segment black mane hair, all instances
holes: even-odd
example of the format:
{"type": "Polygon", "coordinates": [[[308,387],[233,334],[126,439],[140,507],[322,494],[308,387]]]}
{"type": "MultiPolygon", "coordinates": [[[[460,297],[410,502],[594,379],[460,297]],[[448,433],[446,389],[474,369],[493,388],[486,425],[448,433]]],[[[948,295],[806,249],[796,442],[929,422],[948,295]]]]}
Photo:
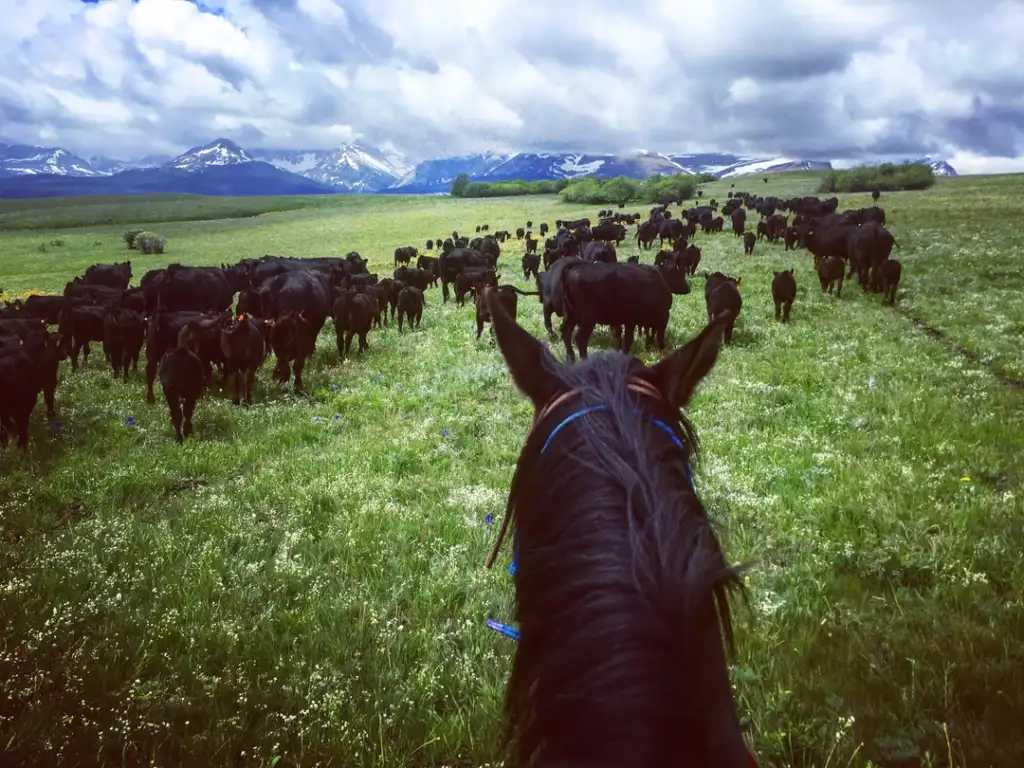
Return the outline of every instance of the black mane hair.
{"type": "Polygon", "coordinates": [[[545,355],[543,367],[560,392],[576,391],[535,424],[520,455],[511,486],[504,524],[513,526],[517,536],[516,615],[521,630],[506,697],[506,741],[511,765],[664,766],[737,765],[742,739],[738,725],[708,714],[717,709],[735,714],[722,645],[734,649],[729,597],[733,590],[743,591],[737,570],[727,565],[710,521],[689,478],[699,454],[696,432],[675,406],[662,399],[638,395],[628,387],[631,379],[650,381],[652,370],[633,357],[614,351],[564,366],[545,355]],[[605,406],[565,425],[541,452],[553,429],[574,412],[595,405],[605,406]],[[682,449],[653,419],[662,420],[683,443],[682,449]],[[721,668],[707,655],[714,642],[721,668]]]}

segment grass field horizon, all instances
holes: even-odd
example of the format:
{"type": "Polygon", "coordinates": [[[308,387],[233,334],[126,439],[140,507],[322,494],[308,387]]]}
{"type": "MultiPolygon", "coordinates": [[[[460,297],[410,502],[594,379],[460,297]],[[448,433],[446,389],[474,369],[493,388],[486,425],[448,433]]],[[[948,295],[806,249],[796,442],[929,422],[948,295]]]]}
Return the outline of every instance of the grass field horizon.
{"type": "MultiPolygon", "coordinates": [[[[482,567],[531,416],[530,404],[516,392],[488,333],[475,342],[471,307],[458,308],[430,289],[420,331],[399,335],[393,325],[371,333],[369,352],[339,363],[329,322],[305,373],[308,397],[296,397],[270,381],[270,363],[260,369],[253,408],[239,409],[216,387],[197,405],[195,437],[177,446],[163,404],[146,405],[142,374],[115,381],[95,345],[89,366],[73,374],[62,364],[55,427],[36,408],[28,453],[0,451],[0,696],[0,764],[347,765],[486,765],[498,760],[502,697],[513,645],[482,622],[511,616],[511,584],[504,567],[482,567]]],[[[749,563],[750,608],[737,602],[734,689],[752,744],[764,766],[1019,766],[1024,750],[1024,567],[1024,393],[1011,381],[1024,379],[1024,213],[1019,206],[1024,175],[942,179],[926,191],[882,195],[904,275],[895,309],[848,281],[841,300],[821,296],[808,253],[760,244],[749,258],[731,233],[698,237],[703,269],[741,275],[744,305],[735,336],[689,409],[704,452],[695,480],[731,562],[749,563]],[[773,270],[796,267],[798,295],[789,326],[776,324],[769,289],[773,270]]],[[[595,212],[600,206],[564,205],[553,196],[479,199],[375,196],[195,200],[175,198],[0,201],[0,285],[6,297],[61,288],[90,264],[131,260],[135,277],[165,263],[217,264],[260,255],[323,256],[359,251],[380,275],[391,274],[393,249],[485,223],[499,230],[595,212]],[[149,257],[126,249],[121,235],[129,227],[144,227],[168,238],[167,254],[149,257]]],[[[737,189],[783,196],[814,193],[819,174],[793,172],[703,184],[705,201],[737,189]]],[[[702,279],[673,303],[669,348],[689,340],[705,323],[702,279]]],[[[501,279],[526,288],[519,265],[521,243],[502,246],[501,279]]],[[[540,304],[521,298],[519,323],[543,339],[540,304]]],[[[839,195],[842,209],[870,204],[868,195],[839,195]]],[[[590,351],[608,349],[610,335],[599,329],[590,351]]],[[[639,345],[633,353],[650,362],[661,354],[639,345]]],[[[636,252],[630,239],[618,257],[636,252]]]]}

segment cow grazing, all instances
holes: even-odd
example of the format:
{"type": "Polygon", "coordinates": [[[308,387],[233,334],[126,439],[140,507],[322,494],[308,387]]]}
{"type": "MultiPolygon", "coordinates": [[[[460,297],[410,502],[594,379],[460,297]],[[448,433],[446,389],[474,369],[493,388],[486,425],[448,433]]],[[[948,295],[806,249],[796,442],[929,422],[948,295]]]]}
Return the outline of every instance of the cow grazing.
{"type": "MultiPolygon", "coordinates": [[[[241,313],[220,329],[220,344],[225,363],[225,378],[229,381],[233,380],[233,391],[232,402],[238,406],[242,401],[246,405],[251,405],[253,401],[253,387],[256,374],[266,357],[266,341],[263,330],[257,325],[258,319],[241,313]]],[[[271,337],[273,325],[271,320],[271,337]]]]}
{"type": "Polygon", "coordinates": [[[742,300],[739,290],[740,278],[735,278],[720,272],[716,272],[710,275],[705,274],[705,300],[709,323],[722,316],[728,316],[724,332],[724,339],[726,344],[731,344],[735,322],[742,308],[742,300]]]}
{"type": "Polygon", "coordinates": [[[186,323],[179,332],[177,346],[167,351],[161,358],[158,365],[158,376],[169,408],[171,423],[174,428],[176,441],[180,443],[193,432],[192,419],[196,402],[202,396],[204,384],[204,365],[195,350],[197,342],[194,327],[191,323],[186,323]]]}
{"type": "Polygon", "coordinates": [[[845,262],[841,258],[834,256],[828,256],[820,261],[817,266],[817,270],[822,293],[828,292],[831,296],[834,286],[836,289],[835,297],[840,298],[845,274],[845,262]]]}
{"type": "Polygon", "coordinates": [[[891,307],[895,304],[898,288],[900,282],[902,269],[901,264],[898,260],[887,258],[878,267],[879,278],[884,299],[885,299],[891,307]]]}
{"type": "Polygon", "coordinates": [[[777,321],[781,318],[782,322],[788,322],[791,310],[796,294],[796,285],[794,269],[783,271],[775,271],[771,287],[772,295],[775,307],[775,315],[777,321]]]}
{"type": "Polygon", "coordinates": [[[754,251],[757,240],[757,236],[752,232],[746,232],[743,236],[743,249],[745,255],[752,255],[754,251]]]}
{"type": "Polygon", "coordinates": [[[399,333],[403,333],[403,318],[407,318],[410,327],[418,330],[425,302],[423,291],[415,287],[405,287],[399,292],[397,302],[397,320],[399,333]]]}

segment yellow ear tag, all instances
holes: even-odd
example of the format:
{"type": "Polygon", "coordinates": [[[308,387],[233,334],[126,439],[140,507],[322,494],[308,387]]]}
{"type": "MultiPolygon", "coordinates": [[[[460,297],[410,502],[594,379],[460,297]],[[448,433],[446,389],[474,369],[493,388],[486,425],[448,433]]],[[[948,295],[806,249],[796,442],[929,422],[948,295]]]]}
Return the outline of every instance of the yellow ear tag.
{"type": "Polygon", "coordinates": [[[239,314],[237,318],[238,321],[240,322],[244,320],[245,315],[243,314],[239,314]]]}

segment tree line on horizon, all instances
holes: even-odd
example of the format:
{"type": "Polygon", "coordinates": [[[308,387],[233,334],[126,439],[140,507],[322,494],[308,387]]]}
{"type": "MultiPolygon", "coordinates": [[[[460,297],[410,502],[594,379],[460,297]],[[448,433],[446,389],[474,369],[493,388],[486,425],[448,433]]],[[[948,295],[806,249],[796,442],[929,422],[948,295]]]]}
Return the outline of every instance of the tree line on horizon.
{"type": "MultiPolygon", "coordinates": [[[[606,178],[590,175],[574,179],[542,180],[529,181],[515,180],[489,182],[473,181],[468,174],[459,174],[450,187],[450,195],[457,198],[478,198],[557,194],[563,202],[582,204],[625,204],[629,202],[659,204],[695,198],[701,184],[719,181],[712,173],[691,174],[680,173],[672,175],[652,175],[639,180],[621,176],[606,178]]],[[[935,184],[934,170],[926,164],[914,163],[899,164],[886,163],[880,165],[828,171],[823,174],[817,192],[822,193],[848,193],[880,191],[924,190],[935,184]]]]}

